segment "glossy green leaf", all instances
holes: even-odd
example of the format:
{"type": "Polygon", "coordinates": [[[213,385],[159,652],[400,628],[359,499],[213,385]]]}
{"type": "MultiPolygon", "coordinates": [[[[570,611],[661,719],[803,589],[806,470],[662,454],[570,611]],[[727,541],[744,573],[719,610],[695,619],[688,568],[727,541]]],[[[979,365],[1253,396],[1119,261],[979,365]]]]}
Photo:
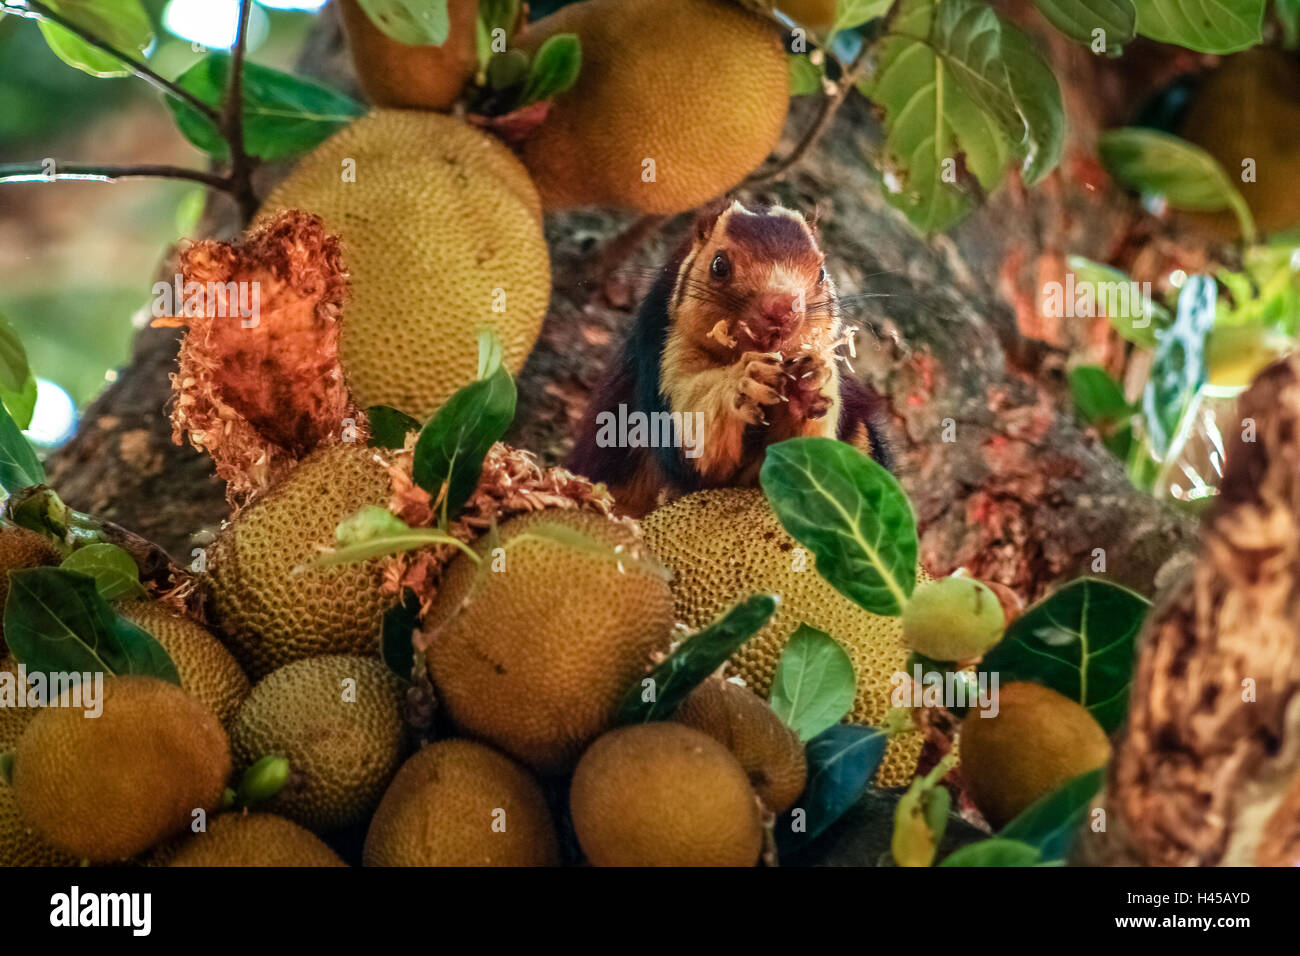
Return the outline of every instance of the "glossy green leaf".
{"type": "Polygon", "coordinates": [[[107,543],[93,543],[82,546],[67,556],[59,566],[64,569],[79,572],[92,578],[95,582],[98,593],[107,601],[146,597],[146,592],[139,579],[139,568],[133,557],[121,547],[107,543]]]}
{"type": "Polygon", "coordinates": [[[421,426],[418,420],[407,414],[391,407],[382,405],[370,406],[366,411],[371,433],[369,443],[373,447],[389,449],[403,449],[408,433],[420,431],[421,426]]]}
{"type": "Polygon", "coordinates": [[[856,691],[856,683],[852,662],[843,647],[828,634],[801,623],[784,646],[772,683],[769,700],[773,711],[804,741],[808,741],[844,718],[851,710],[856,691]]]}
{"type": "Polygon", "coordinates": [[[817,571],[840,592],[868,611],[884,615],[899,615],[915,585],[918,547],[915,519],[904,491],[889,471],[850,445],[832,439],[805,437],[786,440],[768,448],[759,481],[768,501],[786,531],[815,556],[817,571]]]}
{"type": "Polygon", "coordinates": [[[757,594],[739,603],[706,628],[687,638],[645,678],[628,687],[616,712],[615,724],[641,723],[669,718],[690,692],[727,660],[771,619],[779,602],[775,595],[757,594]]]}
{"type": "Polygon", "coordinates": [[[13,392],[0,387],[0,402],[13,418],[17,426],[21,429],[30,428],[38,395],[38,388],[35,376],[29,376],[24,386],[20,392],[13,392]]]}
{"type": "MultiPolygon", "coordinates": [[[[903,212],[915,229],[928,234],[948,228],[969,213],[980,193],[992,191],[1000,182],[1014,152],[1008,138],[1010,87],[1001,60],[998,21],[967,0],[959,0],[939,18],[932,0],[902,0],[891,21],[890,31],[876,45],[876,69],[858,83],[858,89],[882,111],[885,138],[878,164],[888,202],[903,212]],[[979,89],[986,103],[1000,104],[991,116],[968,92],[979,89]]],[[[950,7],[950,0],[945,0],[940,9],[950,7]]]]}
{"type": "Polygon", "coordinates": [[[23,489],[43,483],[45,479],[44,470],[31,445],[5,407],[0,407],[0,488],[12,495],[23,489]]]}
{"type": "Polygon", "coordinates": [[[1134,0],[1136,11],[1136,31],[1143,36],[1163,42],[1175,44],[1203,53],[1224,54],[1247,49],[1262,42],[1262,26],[1266,5],[1265,0],[1134,0]]]}
{"type": "Polygon", "coordinates": [[[360,5],[375,26],[387,36],[403,44],[440,46],[446,41],[450,31],[448,0],[359,0],[360,5]]]}
{"type": "Polygon", "coordinates": [[[1038,849],[1020,841],[998,838],[993,838],[965,846],[952,853],[938,865],[942,867],[1012,867],[1035,866],[1042,864],[1042,855],[1038,849]]]}
{"type": "MultiPolygon", "coordinates": [[[[261,65],[245,62],[242,88],[244,148],[250,155],[267,160],[290,158],[313,149],[338,130],[366,111],[362,104],[330,88],[261,65]]],[[[229,54],[215,53],[207,56],[184,73],[176,82],[201,101],[220,109],[226,97],[230,62],[229,54]]],[[[192,144],[219,160],[229,159],[228,145],[215,126],[183,101],[170,96],[166,101],[181,132],[192,144]]]]}
{"type": "Polygon", "coordinates": [[[1001,26],[1001,55],[1015,103],[1025,121],[1026,135],[1020,151],[1022,155],[1022,178],[1026,186],[1038,185],[1059,163],[1065,144],[1065,115],[1060,90],[1052,70],[1040,56],[1024,33],[1004,22],[1001,26]]]}
{"type": "Polygon", "coordinates": [[[1103,31],[1106,52],[1111,51],[1130,41],[1135,35],[1136,13],[1133,0],[1034,0],[1034,4],[1050,23],[1068,37],[1091,47],[1095,40],[1094,31],[1099,29],[1103,31]]]}
{"type": "Polygon", "coordinates": [[[1037,848],[1044,860],[1063,860],[1067,858],[1094,799],[1101,790],[1105,780],[1105,768],[1100,768],[1075,778],[1037,800],[1002,828],[999,836],[1019,841],[1037,848]]]}
{"type": "Polygon", "coordinates": [[[1243,197],[1218,162],[1206,151],[1173,135],[1153,129],[1131,127],[1107,131],[1099,140],[1100,156],[1111,173],[1122,183],[1145,194],[1163,197],[1171,206],[1188,210],[1211,211],[1230,209],[1236,214],[1247,242],[1254,242],[1256,230],[1253,219],[1243,197]]]}
{"type": "Polygon", "coordinates": [[[570,89],[578,79],[582,64],[581,46],[578,36],[572,33],[560,33],[547,38],[538,49],[533,58],[521,101],[520,106],[552,99],[570,89]]]}
{"type": "Polygon", "coordinates": [[[32,670],[48,672],[104,673],[109,676],[129,674],[151,676],[180,685],[179,675],[169,655],[149,633],[115,613],[99,593],[93,578],[68,569],[42,567],[10,571],[8,598],[4,610],[4,638],[15,658],[32,670]]]}
{"type": "Polygon", "coordinates": [[[1125,399],[1119,384],[1100,366],[1086,365],[1073,368],[1069,373],[1069,383],[1074,403],[1087,422],[1091,424],[1102,424],[1116,421],[1132,413],[1133,408],[1125,399]]]}
{"type": "Polygon", "coordinates": [[[834,27],[832,33],[855,28],[874,19],[884,16],[889,11],[893,0],[838,0],[834,27]]]}
{"type": "Polygon", "coordinates": [[[812,62],[805,54],[789,54],[788,59],[790,78],[790,96],[810,95],[821,93],[823,76],[822,69],[812,62]]]}
{"type": "Polygon", "coordinates": [[[499,366],[490,377],[478,380],[458,390],[423,428],[414,448],[413,480],[437,499],[442,495],[440,506],[444,520],[452,520],[477,487],[485,457],[493,444],[504,436],[514,418],[517,388],[505,366],[499,366]]]}
{"type": "Polygon", "coordinates": [[[1217,286],[1211,277],[1198,275],[1187,278],[1180,292],[1175,320],[1169,328],[1157,332],[1157,346],[1142,398],[1142,405],[1147,441],[1153,454],[1159,459],[1167,458],[1178,442],[1184,418],[1193,399],[1208,377],[1206,350],[1216,314],[1217,286]]]}
{"type": "Polygon", "coordinates": [[[1046,686],[1083,705],[1108,734],[1119,728],[1125,718],[1135,661],[1136,640],[1151,604],[1140,595],[1120,586],[1092,578],[1081,578],[1064,586],[1031,607],[1008,627],[1003,640],[983,658],[979,670],[998,677],[1000,687],[1014,681],[1030,681],[1046,686]]]}
{"type": "Polygon", "coordinates": [[[882,730],[856,724],[836,724],[823,732],[807,744],[807,782],[804,792],[794,806],[776,822],[774,833],[780,855],[794,852],[820,835],[861,798],[884,754],[889,738],[882,730]]]}
{"type": "Polygon", "coordinates": [[[0,390],[15,392],[21,392],[31,375],[30,369],[25,349],[17,332],[4,317],[0,315],[0,390]]]}
{"type": "MultiPolygon", "coordinates": [[[[153,29],[148,15],[140,0],[43,0],[50,9],[105,42],[114,49],[138,59],[153,41],[153,29]]],[[[122,77],[131,75],[131,70],[119,59],[89,44],[73,33],[50,21],[40,19],[39,28],[51,50],[66,63],[95,77],[122,77]]]]}

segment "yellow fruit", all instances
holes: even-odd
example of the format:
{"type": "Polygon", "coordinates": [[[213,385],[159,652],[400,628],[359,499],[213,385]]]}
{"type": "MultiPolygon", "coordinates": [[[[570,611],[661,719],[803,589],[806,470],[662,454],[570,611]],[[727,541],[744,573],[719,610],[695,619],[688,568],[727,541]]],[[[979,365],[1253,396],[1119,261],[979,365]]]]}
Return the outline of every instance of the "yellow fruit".
{"type": "Polygon", "coordinates": [[[723,0],[587,0],[564,8],[526,28],[517,39],[521,47],[532,52],[555,33],[576,32],[583,48],[581,70],[575,86],[556,98],[544,122],[523,142],[522,155],[548,209],[595,205],[674,215],[725,193],[763,162],[780,138],[789,102],[789,73],[779,28],[758,16],[723,0]]]}
{"type": "Polygon", "coordinates": [[[373,24],[356,0],[342,0],[340,9],[357,77],[369,101],[377,106],[400,107],[445,111],[454,104],[478,67],[475,40],[478,0],[449,0],[447,6],[451,25],[447,39],[442,45],[408,45],[389,37],[373,24]]]}
{"type": "Polygon", "coordinates": [[[226,735],[210,709],[178,687],[152,677],[120,676],[104,680],[101,716],[89,719],[83,709],[63,706],[42,709],[31,721],[20,739],[15,758],[13,783],[22,817],[49,843],[73,855],[96,862],[123,860],[190,826],[195,810],[213,811],[219,804],[231,767],[226,735]]]}
{"type": "Polygon", "coordinates": [[[212,819],[206,832],[191,835],[171,854],[167,865],[174,867],[340,867],[346,865],[328,846],[312,833],[281,817],[266,813],[225,813],[212,819]]]}
{"type": "Polygon", "coordinates": [[[936,661],[964,661],[982,655],[1001,639],[1005,625],[1005,616],[998,598],[988,586],[968,576],[959,575],[925,583],[915,588],[902,614],[903,641],[905,646],[936,661]]]}
{"type": "Polygon", "coordinates": [[[367,505],[386,506],[391,491],[386,469],[373,450],[352,443],[321,448],[298,465],[284,480],[234,519],[212,544],[209,560],[212,619],[247,672],[254,680],[291,661],[330,653],[377,654],[382,615],[390,602],[379,591],[382,560],[297,570],[335,544],[335,527],[367,505]]]}
{"type": "Polygon", "coordinates": [[[259,215],[259,222],[284,209],[301,209],[320,216],[329,230],[340,237],[344,264],[349,274],[349,295],[343,309],[339,349],[345,382],[360,408],[384,403],[425,421],[459,388],[473,381],[477,372],[478,329],[491,326],[502,342],[505,365],[516,374],[536,341],[550,296],[550,271],[536,191],[519,161],[501,142],[455,118],[416,111],[377,110],[349,125],[302,160],[286,180],[273,191],[259,215]],[[355,168],[355,182],[344,179],[347,168],[355,168]]]}
{"type": "Polygon", "coordinates": [[[590,513],[554,510],[531,513],[503,523],[497,544],[504,548],[504,570],[493,570],[494,558],[480,541],[481,566],[462,556],[452,562],[422,630],[431,636],[427,659],[442,704],[457,725],[544,773],[567,771],[590,741],[609,727],[622,694],[649,669],[653,652],[666,649],[672,624],[672,599],[666,580],[634,555],[647,549],[629,525],[590,513]],[[575,532],[591,543],[600,554],[552,536],[575,532]],[[613,560],[616,548],[622,548],[623,561],[613,560]]]}
{"type": "Polygon", "coordinates": [[[1211,331],[1207,351],[1208,379],[1210,385],[1228,387],[1246,387],[1259,372],[1278,358],[1295,350],[1296,340],[1260,324],[1217,326],[1211,331]]]}
{"type": "Polygon", "coordinates": [[[202,626],[154,602],[148,601],[133,601],[117,605],[118,612],[153,636],[170,656],[177,668],[182,688],[212,709],[224,727],[228,727],[250,688],[248,679],[225,647],[202,626]]]}
{"type": "MultiPolygon", "coordinates": [[[[75,857],[57,850],[40,838],[20,816],[15,793],[11,785],[0,778],[0,866],[73,866],[78,862],[75,857]]],[[[13,751],[25,728],[39,711],[35,708],[0,705],[0,755],[13,751]]],[[[17,662],[11,658],[0,660],[0,671],[12,676],[2,678],[9,681],[17,676],[17,662]]]]}
{"type": "MultiPolygon", "coordinates": [[[[772,621],[746,642],[731,661],[737,672],[758,695],[767,697],[783,646],[801,622],[829,633],[846,649],[854,666],[858,688],[851,716],[853,722],[876,725],[890,708],[893,675],[904,671],[908,652],[901,646],[901,620],[868,613],[840,594],[817,573],[812,555],[807,555],[806,570],[796,570],[795,541],[784,531],[759,489],[717,489],[693,493],[652,512],[641,523],[648,544],[674,572],[673,589],[676,616],[690,627],[703,627],[744,598],[762,590],[778,594],[782,601],[772,621]]],[[[922,742],[918,734],[893,737],[875,778],[880,786],[901,786],[911,780],[922,742]]],[[[922,571],[917,581],[927,580],[922,571]]]]}
{"type": "Polygon", "coordinates": [[[1107,764],[1111,747],[1104,731],[1082,706],[1051,689],[1029,682],[1014,682],[1001,686],[997,694],[998,713],[992,717],[980,717],[980,710],[972,710],[960,725],[961,769],[972,799],[991,825],[999,829],[1034,802],[1075,777],[1107,764]]]}
{"type": "Polygon", "coordinates": [[[58,565],[61,561],[61,555],[51,542],[41,534],[13,525],[0,526],[0,655],[6,650],[3,638],[3,610],[7,599],[9,584],[9,571],[32,567],[58,565]]]}
{"type": "Polygon", "coordinates": [[[264,756],[275,755],[288,759],[292,778],[282,791],[260,806],[321,833],[362,821],[377,804],[399,764],[404,744],[401,684],[377,658],[338,655],[312,658],[291,663],[271,673],[256,685],[242,707],[230,732],[237,771],[241,773],[264,756]]]}
{"type": "Polygon", "coordinates": [[[375,813],[366,840],[363,859],[366,866],[551,866],[560,863],[556,834],[543,793],[531,774],[510,759],[483,745],[466,740],[443,740],[424,748],[401,767],[375,813]]]}
{"type": "Polygon", "coordinates": [[[836,0],[777,0],[776,7],[796,22],[817,33],[825,33],[833,27],[836,19],[837,5],[836,0]]]}
{"type": "Polygon", "coordinates": [[[784,724],[769,705],[747,688],[716,678],[706,680],[690,694],[673,715],[675,721],[704,732],[724,745],[739,761],[755,791],[769,809],[779,814],[791,807],[803,791],[806,777],[806,760],[804,746],[795,733],[784,724]]]}
{"type": "Polygon", "coordinates": [[[597,866],[752,866],[757,862],[763,837],[757,799],[739,762],[723,745],[700,731],[671,721],[626,727],[604,734],[587,750],[576,768],[569,797],[577,839],[590,862],[597,866]]]}

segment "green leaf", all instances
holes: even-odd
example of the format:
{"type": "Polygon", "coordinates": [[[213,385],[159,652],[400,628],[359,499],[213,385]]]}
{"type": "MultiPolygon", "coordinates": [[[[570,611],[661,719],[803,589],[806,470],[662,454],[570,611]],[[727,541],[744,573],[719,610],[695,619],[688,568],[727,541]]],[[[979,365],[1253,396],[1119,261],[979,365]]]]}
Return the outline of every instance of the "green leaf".
{"type": "MultiPolygon", "coordinates": [[[[364,112],[363,105],[330,88],[267,67],[245,62],[242,89],[244,146],[250,155],[267,160],[288,158],[309,151],[364,112]]],[[[213,53],[196,63],[177,80],[177,84],[205,103],[220,109],[227,91],[230,57],[224,53],[213,53]]],[[[229,159],[228,145],[215,126],[185,102],[169,96],[166,101],[180,131],[192,144],[219,160],[229,159]]]]}
{"type": "Polygon", "coordinates": [[[1074,367],[1069,373],[1069,382],[1072,396],[1076,406],[1087,422],[1094,424],[1114,422],[1132,413],[1133,408],[1125,399],[1118,383],[1114,381],[1104,369],[1094,364],[1074,367]]]}
{"type": "Polygon", "coordinates": [[[1142,406],[1147,440],[1154,455],[1161,460],[1167,459],[1178,444],[1184,417],[1195,396],[1208,377],[1206,358],[1207,341],[1214,324],[1216,312],[1217,286],[1209,276],[1189,276],[1180,292],[1175,320],[1171,327],[1157,332],[1157,346],[1142,398],[1142,406]]]}
{"type": "Polygon", "coordinates": [[[371,433],[369,446],[390,449],[400,449],[404,447],[406,436],[412,432],[418,432],[421,426],[418,420],[396,409],[382,405],[369,406],[366,411],[371,433]]]}
{"type": "Polygon", "coordinates": [[[768,501],[786,531],[815,555],[817,571],[836,589],[869,612],[898,616],[915,586],[918,545],[915,519],[904,491],[888,470],[846,443],[826,438],[798,437],[769,446],[759,479],[768,501]]]}
{"type": "Polygon", "coordinates": [[[1052,70],[1038,54],[1025,34],[1009,24],[1003,23],[1001,27],[1001,55],[1015,103],[1024,119],[1027,132],[1022,150],[1022,179],[1027,186],[1038,185],[1059,163],[1065,144],[1065,115],[1060,90],[1052,70]]]}
{"type": "Polygon", "coordinates": [[[441,512],[444,523],[454,518],[476,488],[481,475],[483,462],[492,445],[503,437],[514,417],[516,401],[516,387],[505,366],[499,366],[489,378],[478,380],[458,390],[422,429],[414,449],[413,476],[416,483],[437,499],[442,494],[441,512]]]}
{"type": "MultiPolygon", "coordinates": [[[[140,0],[44,0],[51,10],[104,41],[114,49],[139,59],[155,38],[150,19],[140,0]]],[[[90,45],[74,34],[58,25],[42,19],[38,26],[51,50],[66,63],[95,77],[122,77],[131,75],[131,69],[123,65],[121,60],[90,45]]]]}
{"type": "Polygon", "coordinates": [[[441,46],[446,40],[450,31],[448,0],[359,0],[359,4],[376,27],[389,37],[403,44],[441,46]]]}
{"type": "Polygon", "coordinates": [[[8,596],[4,610],[4,637],[15,658],[32,670],[48,672],[102,672],[111,677],[130,674],[151,676],[180,685],[179,675],[169,655],[148,632],[117,615],[98,592],[94,578],[67,569],[42,567],[10,571],[8,596]]]}
{"type": "Polygon", "coordinates": [[[1203,53],[1224,54],[1247,49],[1262,42],[1262,24],[1266,5],[1265,0],[1134,0],[1136,11],[1136,31],[1143,36],[1163,42],[1175,44],[1203,53]]]}
{"type": "MultiPolygon", "coordinates": [[[[926,234],[944,230],[967,215],[979,194],[993,190],[1002,179],[1013,149],[998,121],[985,112],[967,90],[971,82],[983,91],[986,99],[1003,103],[999,113],[1006,119],[1009,82],[997,54],[1000,47],[997,20],[983,15],[961,16],[973,7],[969,0],[960,0],[944,13],[943,45],[930,40],[939,25],[932,0],[901,0],[889,32],[876,45],[877,70],[858,82],[858,89],[882,110],[885,138],[879,163],[887,201],[903,212],[913,227],[926,234]],[[973,62],[958,64],[961,50],[973,55],[973,62]],[[959,71],[968,78],[965,84],[958,78],[959,71]]],[[[951,0],[938,5],[947,8],[951,0]]]]}
{"type": "Polygon", "coordinates": [[[1275,0],[1274,10],[1282,29],[1283,41],[1283,48],[1289,51],[1294,51],[1300,47],[1300,0],[1275,0]]]}
{"type": "Polygon", "coordinates": [[[1243,198],[1218,162],[1206,151],[1173,135],[1152,129],[1130,127],[1105,132],[1099,140],[1099,153],[1104,163],[1117,180],[1143,193],[1163,197],[1174,208],[1202,211],[1233,210],[1239,220],[1243,236],[1249,244],[1255,241],[1256,230],[1252,216],[1243,198]]]}
{"type": "Polygon", "coordinates": [[[938,865],[942,867],[1012,867],[1035,866],[1042,864],[1042,855],[1037,848],[1019,841],[1000,838],[993,838],[965,846],[952,853],[938,865]]]}
{"type": "Polygon", "coordinates": [[[1049,22],[1069,38],[1090,46],[1094,40],[1093,32],[1098,29],[1103,31],[1106,50],[1112,50],[1132,40],[1135,34],[1136,12],[1132,0],[1033,0],[1034,4],[1049,22]]]}
{"type": "Polygon", "coordinates": [[[1018,110],[1007,74],[1001,48],[1001,24],[992,8],[969,0],[945,0],[938,4],[930,39],[931,45],[941,57],[946,68],[981,110],[995,121],[1010,143],[1020,143],[1025,137],[1025,123],[1018,110]]]}
{"type": "Polygon", "coordinates": [[[816,94],[822,92],[822,82],[823,74],[822,69],[811,61],[806,55],[798,54],[788,54],[788,61],[790,80],[790,96],[796,96],[816,94]]]}
{"type": "Polygon", "coordinates": [[[777,821],[775,828],[776,841],[781,856],[794,852],[820,835],[862,797],[887,748],[888,736],[881,730],[856,724],[837,724],[824,731],[808,743],[806,750],[808,773],[805,791],[793,807],[777,821]],[[794,829],[797,821],[802,829],[794,829]]]}
{"type": "Polygon", "coordinates": [[[572,33],[562,33],[551,36],[544,41],[534,56],[520,106],[553,99],[571,88],[577,80],[581,69],[581,46],[578,36],[572,33]]]}
{"type": "Polygon", "coordinates": [[[133,557],[121,547],[107,543],[93,543],[82,546],[67,556],[60,565],[61,569],[79,572],[92,578],[101,597],[110,602],[121,599],[146,597],[146,592],[139,579],[139,568],[133,557]]]}
{"type": "Polygon", "coordinates": [[[1064,586],[1030,608],[1009,626],[1003,639],[980,663],[980,672],[997,675],[1000,685],[1019,680],[1040,683],[1083,705],[1109,734],[1124,722],[1134,665],[1136,640],[1150,605],[1145,598],[1123,587],[1093,578],[1081,578],[1064,586]]]}
{"type": "Polygon", "coordinates": [[[616,711],[615,724],[620,725],[668,719],[681,703],[697,686],[735,653],[741,646],[770,620],[780,602],[774,594],[758,594],[744,600],[716,620],[706,628],[687,638],[645,678],[636,682],[625,693],[616,711]]]}
{"type": "Polygon", "coordinates": [[[22,392],[31,374],[25,349],[17,332],[4,317],[0,314],[0,389],[12,392],[22,392]]]}
{"type": "Polygon", "coordinates": [[[1132,295],[1133,283],[1129,276],[1116,268],[1074,255],[1067,257],[1067,267],[1076,280],[1076,287],[1091,286],[1094,303],[1106,312],[1109,322],[1124,339],[1145,348],[1155,348],[1157,329],[1172,324],[1172,316],[1164,306],[1145,295],[1132,295]],[[1124,294],[1110,294],[1118,289],[1124,294]],[[1106,309],[1103,303],[1112,307],[1106,309]]]}
{"type": "Polygon", "coordinates": [[[5,407],[0,407],[0,487],[11,495],[29,487],[41,484],[45,479],[44,469],[31,446],[5,407]]]}
{"type": "Polygon", "coordinates": [[[1102,788],[1105,778],[1105,768],[1099,768],[1075,778],[1040,798],[1023,811],[1002,829],[999,836],[1019,841],[1037,848],[1045,860],[1064,860],[1068,855],[1093,801],[1102,788]]]}
{"type": "Polygon", "coordinates": [[[411,682],[414,666],[413,634],[420,621],[420,603],[412,591],[407,590],[402,601],[388,609],[383,616],[381,634],[381,656],[388,668],[403,681],[411,682]]]}
{"type": "Polygon", "coordinates": [[[892,5],[892,0],[838,0],[835,21],[831,34],[855,28],[874,19],[884,16],[892,5]]]}
{"type": "Polygon", "coordinates": [[[20,429],[30,428],[38,395],[38,386],[34,376],[29,376],[21,392],[11,392],[6,389],[0,388],[0,401],[10,414],[20,429]]]}
{"type": "Polygon", "coordinates": [[[463,542],[443,532],[430,529],[413,529],[403,525],[406,530],[363,537],[329,551],[323,552],[293,571],[297,573],[312,568],[320,568],[365,561],[440,544],[454,545],[464,551],[470,550],[463,542]]]}
{"type": "Polygon", "coordinates": [[[770,702],[772,709],[803,741],[808,741],[840,721],[851,710],[856,691],[856,683],[852,662],[842,646],[826,633],[801,623],[786,644],[779,661],[771,687],[770,702]]]}

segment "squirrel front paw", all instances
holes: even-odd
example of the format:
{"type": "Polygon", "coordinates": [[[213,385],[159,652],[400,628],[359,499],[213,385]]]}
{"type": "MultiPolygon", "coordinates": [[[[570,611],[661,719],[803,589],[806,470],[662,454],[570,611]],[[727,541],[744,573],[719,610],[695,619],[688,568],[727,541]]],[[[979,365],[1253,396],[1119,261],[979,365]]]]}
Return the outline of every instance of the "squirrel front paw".
{"type": "Polygon", "coordinates": [[[785,380],[785,396],[790,405],[790,413],[797,419],[816,420],[826,416],[832,404],[832,396],[825,391],[832,375],[832,370],[822,357],[811,352],[807,352],[785,361],[783,365],[785,380]]]}
{"type": "Polygon", "coordinates": [[[780,390],[784,376],[781,357],[777,353],[745,352],[737,365],[739,379],[734,401],[737,415],[750,425],[768,424],[765,409],[784,401],[780,390]]]}

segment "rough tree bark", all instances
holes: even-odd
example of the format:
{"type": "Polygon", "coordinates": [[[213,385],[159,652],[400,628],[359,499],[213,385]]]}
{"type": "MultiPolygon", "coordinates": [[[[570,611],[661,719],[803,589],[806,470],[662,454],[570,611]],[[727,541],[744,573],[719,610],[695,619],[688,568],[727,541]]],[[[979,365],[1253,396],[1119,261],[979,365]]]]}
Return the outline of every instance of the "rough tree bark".
{"type": "MultiPolygon", "coordinates": [[[[886,204],[868,159],[879,131],[867,105],[852,97],[819,147],[784,179],[748,194],[819,213],[823,238],[843,292],[887,293],[849,314],[868,331],[858,337],[859,370],[891,400],[900,472],[921,520],[924,561],[938,573],[963,565],[1031,600],[1052,582],[1092,564],[1094,548],[1105,548],[1108,576],[1150,594],[1160,565],[1190,542],[1190,523],[1129,486],[1118,463],[1074,422],[1061,388],[1063,347],[1097,337],[1097,327],[1054,328],[1037,313],[1035,289],[1074,252],[1105,260],[1121,249],[1137,217],[1131,202],[1109,184],[1087,157],[1098,124],[1119,121],[1119,107],[1162,72],[1145,66],[1140,77],[1124,79],[1114,64],[1044,34],[1067,98],[1072,148],[1060,172],[1033,193],[1008,185],[949,236],[919,239],[886,204]]],[[[224,496],[202,457],[172,444],[165,415],[177,337],[173,329],[140,332],[130,365],[86,413],[79,434],[51,460],[52,481],[71,504],[133,528],[181,558],[225,517],[224,496]]],[[[628,225],[628,218],[596,211],[551,216],[546,227],[553,255],[554,294],[542,338],[520,377],[521,408],[511,439],[551,462],[561,455],[589,391],[628,326],[637,298],[681,223],[670,223],[611,278],[592,275],[599,249],[628,225]]],[[[337,28],[324,17],[308,59],[335,82],[351,86],[337,28]]],[[[808,122],[808,104],[795,102],[787,140],[808,122]]],[[[233,225],[222,201],[208,224],[219,235],[233,225]]]]}

